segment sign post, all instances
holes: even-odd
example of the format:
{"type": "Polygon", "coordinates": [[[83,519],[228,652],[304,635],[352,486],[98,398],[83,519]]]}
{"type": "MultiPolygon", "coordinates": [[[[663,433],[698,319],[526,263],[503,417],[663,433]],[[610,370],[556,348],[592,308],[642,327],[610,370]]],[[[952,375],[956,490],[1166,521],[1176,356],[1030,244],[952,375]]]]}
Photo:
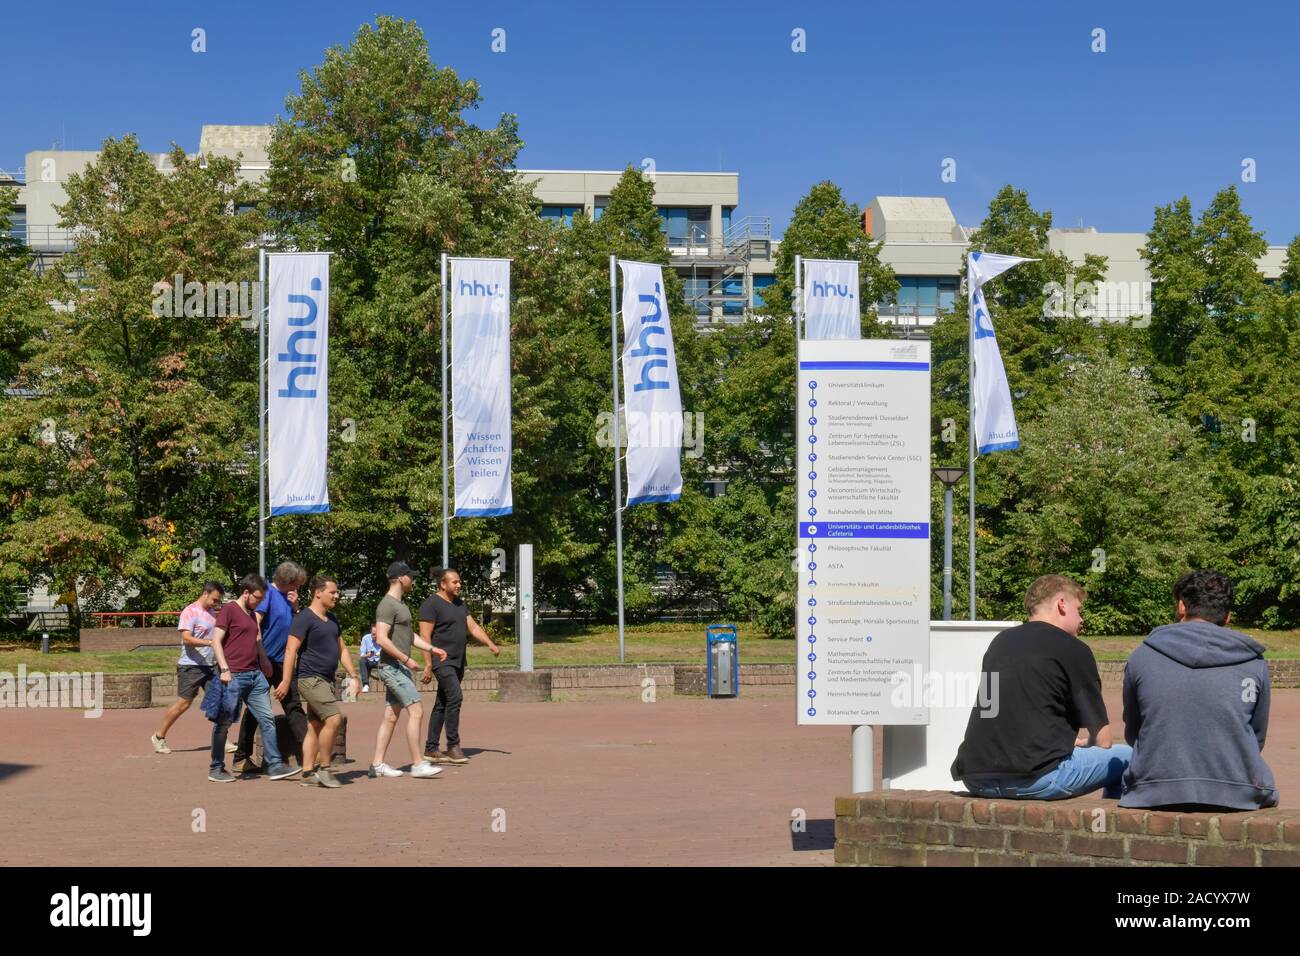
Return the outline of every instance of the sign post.
{"type": "Polygon", "coordinates": [[[797,713],[799,724],[837,724],[853,726],[854,792],[871,789],[872,724],[926,724],[930,716],[922,696],[921,675],[929,663],[929,525],[930,343],[921,341],[873,340],[801,341],[797,383],[798,514],[797,713]]]}

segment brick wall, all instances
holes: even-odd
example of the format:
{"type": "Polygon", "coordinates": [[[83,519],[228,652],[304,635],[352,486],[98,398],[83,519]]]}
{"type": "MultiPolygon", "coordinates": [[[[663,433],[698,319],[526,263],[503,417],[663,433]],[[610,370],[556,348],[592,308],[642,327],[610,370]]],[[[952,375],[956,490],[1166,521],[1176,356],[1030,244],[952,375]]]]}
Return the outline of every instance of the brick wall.
{"type": "Polygon", "coordinates": [[[836,864],[883,866],[1131,866],[1172,865],[1221,866],[1300,866],[1300,810],[1270,810],[1235,813],[1182,813],[1118,808],[1117,801],[1086,797],[1051,802],[984,800],[938,791],[884,791],[878,794],[859,794],[835,799],[836,864]]]}
{"type": "Polygon", "coordinates": [[[144,648],[164,647],[176,649],[178,657],[181,643],[180,636],[176,628],[156,627],[125,627],[123,628],[82,628],[80,632],[80,651],[85,652],[111,652],[128,651],[144,648]]]}
{"type": "MultiPolygon", "coordinates": [[[[1271,686],[1275,688],[1289,688],[1300,687],[1300,659],[1271,659],[1267,661],[1269,669],[1271,686]]],[[[1122,686],[1125,661],[1098,661],[1098,667],[1103,686],[1110,687],[1122,686]]]]}

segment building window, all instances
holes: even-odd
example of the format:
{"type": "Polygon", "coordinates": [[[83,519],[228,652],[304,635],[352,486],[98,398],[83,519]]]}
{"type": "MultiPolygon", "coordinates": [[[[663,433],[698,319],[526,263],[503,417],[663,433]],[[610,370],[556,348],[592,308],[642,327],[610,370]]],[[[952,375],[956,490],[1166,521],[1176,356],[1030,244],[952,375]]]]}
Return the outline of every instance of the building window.
{"type": "Polygon", "coordinates": [[[744,291],[744,282],[743,277],[735,276],[724,279],[721,284],[721,293],[725,298],[723,304],[723,315],[728,316],[738,316],[743,315],[745,310],[744,291]]]}
{"type": "Polygon", "coordinates": [[[27,217],[25,207],[14,207],[10,216],[10,235],[15,239],[21,242],[26,242],[27,238],[27,217]]]}
{"type": "Polygon", "coordinates": [[[711,314],[711,310],[708,298],[710,283],[708,278],[688,277],[683,279],[684,289],[684,296],[688,305],[697,316],[707,316],[711,314]]]}
{"type": "Polygon", "coordinates": [[[916,318],[921,317],[933,319],[939,312],[951,310],[954,306],[958,285],[957,278],[941,277],[918,277],[898,276],[899,287],[895,303],[879,303],[879,309],[881,316],[894,316],[916,318]]]}
{"type": "Polygon", "coordinates": [[[583,213],[583,205],[543,205],[541,209],[541,218],[547,221],[557,223],[567,227],[572,225],[573,216],[583,213]]]}
{"type": "Polygon", "coordinates": [[[774,284],[775,280],[774,276],[766,275],[768,276],[754,276],[752,281],[753,289],[753,308],[762,308],[765,304],[761,291],[767,288],[774,284]]]}
{"type": "Polygon", "coordinates": [[[674,250],[685,251],[701,247],[707,248],[709,239],[710,207],[658,207],[658,213],[661,219],[661,226],[670,249],[674,250]]]}
{"type": "Polygon", "coordinates": [[[594,196],[593,217],[593,221],[599,221],[609,203],[609,195],[594,196]]]}

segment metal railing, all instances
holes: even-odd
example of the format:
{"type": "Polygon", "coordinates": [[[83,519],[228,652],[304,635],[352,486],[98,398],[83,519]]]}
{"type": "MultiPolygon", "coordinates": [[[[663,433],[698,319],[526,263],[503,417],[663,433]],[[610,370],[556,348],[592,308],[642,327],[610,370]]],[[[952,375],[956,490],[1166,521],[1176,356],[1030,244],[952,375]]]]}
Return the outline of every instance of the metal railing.
{"type": "Polygon", "coordinates": [[[68,251],[74,248],[76,240],[76,231],[68,229],[45,225],[33,225],[19,224],[11,227],[10,234],[30,248],[34,249],[68,251]]]}
{"type": "Polygon", "coordinates": [[[149,626],[148,619],[158,617],[168,617],[179,618],[180,611],[153,611],[151,612],[95,612],[98,626],[102,628],[111,627],[123,627],[123,618],[128,622],[126,626],[143,628],[149,626]],[[132,623],[138,618],[139,624],[132,623]]]}

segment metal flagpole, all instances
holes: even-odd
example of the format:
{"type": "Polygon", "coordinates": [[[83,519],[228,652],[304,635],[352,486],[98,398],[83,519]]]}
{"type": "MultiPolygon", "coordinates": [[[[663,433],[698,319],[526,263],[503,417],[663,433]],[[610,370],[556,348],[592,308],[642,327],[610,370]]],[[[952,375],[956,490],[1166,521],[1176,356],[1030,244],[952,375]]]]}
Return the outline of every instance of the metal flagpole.
{"type": "Polygon", "coordinates": [[[970,291],[969,257],[967,280],[968,286],[968,415],[969,449],[968,463],[969,473],[969,553],[968,576],[969,598],[969,620],[976,621],[976,533],[975,517],[976,483],[975,467],[977,447],[975,429],[975,379],[976,373],[974,347],[975,335],[974,298],[970,291]]]}
{"type": "Polygon", "coordinates": [[[267,413],[266,370],[266,322],[267,318],[266,299],[266,249],[259,246],[259,301],[258,305],[259,319],[258,323],[259,335],[258,394],[259,402],[258,487],[258,574],[265,578],[266,524],[266,417],[267,413]]]}
{"type": "Polygon", "coordinates": [[[447,324],[448,310],[447,297],[448,293],[447,276],[448,257],[445,252],[441,254],[440,267],[441,350],[440,354],[441,374],[442,426],[441,432],[442,454],[442,568],[447,568],[449,564],[449,519],[448,496],[448,453],[447,430],[448,414],[447,375],[448,363],[447,359],[448,337],[447,324]]]}
{"type": "Polygon", "coordinates": [[[619,657],[621,664],[625,659],[623,557],[622,552],[622,501],[620,456],[622,443],[619,422],[619,340],[617,294],[617,267],[616,256],[611,253],[609,263],[610,274],[611,342],[613,397],[614,494],[615,516],[619,657]]]}

